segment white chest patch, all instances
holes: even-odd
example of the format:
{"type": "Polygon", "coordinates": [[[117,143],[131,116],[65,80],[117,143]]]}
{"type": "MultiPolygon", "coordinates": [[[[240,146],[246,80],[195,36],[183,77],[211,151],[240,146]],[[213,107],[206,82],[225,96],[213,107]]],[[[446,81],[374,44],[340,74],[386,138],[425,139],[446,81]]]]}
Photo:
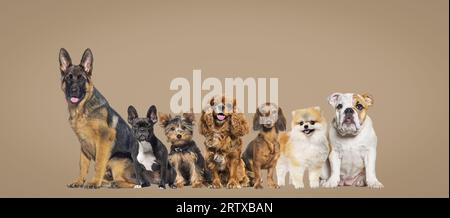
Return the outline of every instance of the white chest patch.
{"type": "Polygon", "coordinates": [[[155,163],[156,159],[156,158],[152,149],[152,147],[150,143],[146,141],[140,141],[139,144],[139,151],[137,157],[138,162],[140,163],[144,166],[146,170],[151,171],[152,171],[152,167],[151,166],[155,163]]]}

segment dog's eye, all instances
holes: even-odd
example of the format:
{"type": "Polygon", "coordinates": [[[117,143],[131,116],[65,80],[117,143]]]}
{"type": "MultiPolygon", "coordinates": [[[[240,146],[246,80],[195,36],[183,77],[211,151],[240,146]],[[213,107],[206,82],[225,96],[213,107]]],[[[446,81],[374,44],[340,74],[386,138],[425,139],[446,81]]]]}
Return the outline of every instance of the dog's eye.
{"type": "Polygon", "coordinates": [[[357,109],[360,110],[364,109],[364,106],[362,104],[358,103],[356,106],[357,109]]]}
{"type": "Polygon", "coordinates": [[[185,126],[181,126],[181,129],[184,130],[187,128],[185,126]]]}
{"type": "Polygon", "coordinates": [[[171,127],[170,130],[173,131],[175,130],[175,127],[171,127]]]}
{"type": "Polygon", "coordinates": [[[301,126],[305,123],[302,121],[298,123],[300,124],[298,125],[302,125],[301,126]]]}
{"type": "Polygon", "coordinates": [[[313,125],[315,124],[315,121],[310,121],[310,124],[313,125]]]}
{"type": "Polygon", "coordinates": [[[82,79],[82,75],[77,75],[77,80],[78,80],[82,79]]]}
{"type": "Polygon", "coordinates": [[[73,75],[71,74],[70,73],[67,77],[68,80],[72,80],[73,79],[73,75]]]}
{"type": "Polygon", "coordinates": [[[337,109],[341,109],[343,106],[342,104],[338,104],[336,107],[337,109]]]}

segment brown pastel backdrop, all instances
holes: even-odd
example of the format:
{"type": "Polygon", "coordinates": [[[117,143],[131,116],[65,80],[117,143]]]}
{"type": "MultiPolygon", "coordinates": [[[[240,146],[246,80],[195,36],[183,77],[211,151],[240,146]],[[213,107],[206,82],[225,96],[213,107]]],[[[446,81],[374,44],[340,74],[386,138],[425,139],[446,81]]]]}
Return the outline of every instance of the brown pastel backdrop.
{"type": "MultiPolygon", "coordinates": [[[[0,143],[2,156],[0,160],[0,197],[205,197],[449,197],[449,135],[448,0],[430,0],[278,1],[113,1],[49,1],[0,0],[0,76],[1,118],[0,143]],[[97,190],[69,189],[64,186],[78,175],[79,144],[68,123],[67,105],[60,89],[60,76],[57,57],[60,46],[68,49],[74,62],[78,63],[85,48],[90,47],[95,55],[93,79],[96,86],[122,116],[126,116],[126,108],[132,103],[143,115],[150,104],[156,104],[160,112],[169,112],[169,100],[175,92],[169,90],[169,84],[176,76],[192,80],[192,69],[201,69],[203,78],[214,77],[221,79],[228,77],[279,78],[279,102],[290,120],[290,110],[316,105],[321,106],[329,120],[333,113],[325,98],[332,92],[370,92],[376,101],[370,112],[379,140],[377,166],[378,179],[386,186],[381,190],[371,190],[367,188],[309,189],[296,190],[292,187],[285,187],[278,190],[267,189],[219,190],[185,188],[180,190],[158,190],[155,186],[137,190],[97,190]]],[[[196,131],[195,138],[198,145],[203,146],[203,139],[196,131]]],[[[245,144],[257,134],[252,132],[244,138],[245,144]]],[[[158,127],[157,135],[164,140],[164,136],[158,127]]],[[[248,114],[249,121],[253,114],[248,114]]]]}

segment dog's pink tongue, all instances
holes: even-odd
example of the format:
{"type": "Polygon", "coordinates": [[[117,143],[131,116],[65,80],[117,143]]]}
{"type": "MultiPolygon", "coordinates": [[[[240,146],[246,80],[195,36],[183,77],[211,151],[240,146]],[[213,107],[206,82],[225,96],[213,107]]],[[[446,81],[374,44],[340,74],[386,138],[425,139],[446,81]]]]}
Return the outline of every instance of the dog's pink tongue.
{"type": "Polygon", "coordinates": [[[217,118],[221,121],[225,119],[225,115],[217,115],[217,118]]]}
{"type": "Polygon", "coordinates": [[[79,100],[79,98],[75,97],[71,97],[70,100],[72,103],[77,103],[79,100]]]}

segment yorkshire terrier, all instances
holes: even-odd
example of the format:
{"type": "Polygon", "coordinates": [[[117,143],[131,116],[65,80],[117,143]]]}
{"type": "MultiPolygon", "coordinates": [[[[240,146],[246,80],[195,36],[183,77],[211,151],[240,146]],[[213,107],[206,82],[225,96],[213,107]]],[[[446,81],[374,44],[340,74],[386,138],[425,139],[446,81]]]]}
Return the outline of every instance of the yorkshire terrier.
{"type": "Polygon", "coordinates": [[[186,185],[190,185],[194,188],[198,188],[202,187],[204,182],[207,182],[209,177],[208,172],[205,168],[205,162],[202,153],[193,140],[193,130],[195,117],[193,113],[185,113],[173,117],[169,114],[159,113],[160,124],[164,129],[167,140],[171,145],[169,156],[169,161],[175,169],[176,173],[175,183],[178,189],[186,185]]]}

